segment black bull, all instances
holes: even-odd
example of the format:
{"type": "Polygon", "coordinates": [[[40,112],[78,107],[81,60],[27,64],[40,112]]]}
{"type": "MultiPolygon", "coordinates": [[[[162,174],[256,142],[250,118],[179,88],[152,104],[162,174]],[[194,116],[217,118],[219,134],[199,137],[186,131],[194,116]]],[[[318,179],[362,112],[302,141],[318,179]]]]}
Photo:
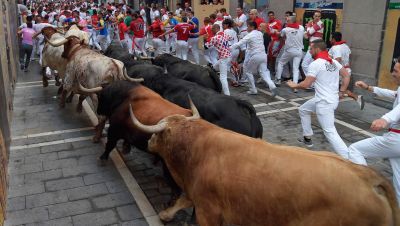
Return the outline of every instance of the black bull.
{"type": "Polygon", "coordinates": [[[152,60],[153,64],[161,67],[165,67],[170,75],[182,79],[192,82],[196,83],[201,86],[211,89],[219,93],[222,91],[222,86],[218,76],[212,69],[208,67],[204,67],[196,64],[190,63],[189,61],[180,59],[169,54],[163,54],[158,56],[152,60]]]}
{"type": "Polygon", "coordinates": [[[201,116],[204,120],[208,121],[223,128],[237,132],[241,134],[256,138],[262,138],[263,128],[254,108],[249,102],[232,97],[217,93],[213,90],[202,87],[194,83],[176,78],[169,75],[164,74],[162,68],[152,65],[137,65],[128,69],[128,75],[134,77],[140,77],[144,78],[144,85],[161,95],[164,98],[184,108],[190,109],[190,105],[187,97],[190,95],[201,116]]]}

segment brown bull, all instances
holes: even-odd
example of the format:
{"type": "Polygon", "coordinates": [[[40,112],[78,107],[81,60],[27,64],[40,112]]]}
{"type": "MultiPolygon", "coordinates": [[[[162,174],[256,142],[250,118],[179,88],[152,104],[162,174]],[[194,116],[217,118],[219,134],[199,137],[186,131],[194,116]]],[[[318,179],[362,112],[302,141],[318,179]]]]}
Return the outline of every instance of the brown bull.
{"type": "MultiPolygon", "coordinates": [[[[158,94],[151,90],[139,84],[126,81],[116,81],[103,89],[99,94],[99,102],[97,112],[100,115],[106,116],[109,120],[110,125],[108,130],[106,147],[105,151],[100,158],[102,164],[108,159],[110,153],[114,148],[118,140],[122,139],[143,150],[147,150],[147,141],[151,138],[151,133],[147,133],[143,132],[133,125],[129,115],[130,110],[133,110],[134,114],[142,121],[149,124],[156,124],[165,117],[176,114],[191,116],[192,112],[168,101],[164,99],[158,94]]],[[[103,128],[104,124],[99,126],[103,128]]]]}
{"type": "Polygon", "coordinates": [[[379,226],[399,225],[399,210],[391,183],[372,169],[362,166],[353,164],[331,153],[325,152],[312,152],[302,148],[272,144],[220,128],[201,119],[188,119],[182,116],[171,116],[161,121],[155,126],[146,126],[140,123],[131,112],[132,122],[144,131],[155,133],[149,141],[149,150],[158,154],[163,158],[174,179],[186,194],[178,199],[174,206],[160,212],[160,219],[170,221],[178,210],[192,206],[196,207],[196,217],[201,226],[237,225],[248,226],[379,226]]]}

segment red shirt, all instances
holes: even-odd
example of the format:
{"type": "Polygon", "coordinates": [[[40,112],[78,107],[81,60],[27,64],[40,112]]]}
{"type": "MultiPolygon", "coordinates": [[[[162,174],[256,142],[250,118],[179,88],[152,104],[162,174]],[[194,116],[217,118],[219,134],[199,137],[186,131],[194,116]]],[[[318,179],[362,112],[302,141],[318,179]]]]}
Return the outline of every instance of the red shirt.
{"type": "Polygon", "coordinates": [[[277,31],[281,31],[282,27],[282,24],[280,20],[275,19],[273,20],[268,22],[269,31],[271,32],[267,32],[270,34],[272,40],[279,40],[280,37],[279,36],[276,32],[277,31]],[[271,30],[276,30],[274,31],[271,30]]]}
{"type": "Polygon", "coordinates": [[[123,22],[119,23],[118,28],[119,32],[120,40],[124,40],[125,38],[125,34],[128,30],[128,28],[124,22],[122,21],[123,22]]]}
{"type": "Polygon", "coordinates": [[[180,40],[187,41],[190,35],[190,31],[195,28],[194,25],[186,23],[180,23],[174,27],[174,31],[177,32],[177,40],[180,40]]]}
{"type": "Polygon", "coordinates": [[[198,34],[203,35],[207,34],[206,42],[210,42],[210,41],[213,36],[212,30],[212,26],[210,25],[206,25],[206,26],[201,28],[200,31],[200,33],[198,34]]]}
{"type": "Polygon", "coordinates": [[[95,27],[97,27],[99,22],[99,20],[98,15],[92,15],[91,18],[92,22],[92,26],[95,27]]]}
{"type": "Polygon", "coordinates": [[[145,33],[144,30],[144,22],[142,18],[137,18],[137,19],[131,22],[130,26],[130,30],[132,30],[134,34],[134,37],[139,38],[143,38],[145,33]]]}
{"type": "Polygon", "coordinates": [[[257,17],[254,19],[254,22],[256,22],[258,30],[260,30],[260,25],[261,23],[265,23],[265,20],[263,18],[257,17]]]}
{"type": "Polygon", "coordinates": [[[155,20],[151,25],[150,28],[151,32],[152,30],[153,38],[158,38],[162,33],[163,35],[163,28],[162,21],[158,19],[159,20],[155,20]]]}

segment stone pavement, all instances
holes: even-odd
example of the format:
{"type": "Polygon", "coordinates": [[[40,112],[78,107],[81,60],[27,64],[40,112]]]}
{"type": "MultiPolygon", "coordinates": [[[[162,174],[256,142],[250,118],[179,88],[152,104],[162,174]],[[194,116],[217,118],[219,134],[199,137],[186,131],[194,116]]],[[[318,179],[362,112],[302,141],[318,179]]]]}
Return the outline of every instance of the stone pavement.
{"type": "Polygon", "coordinates": [[[112,163],[104,167],[98,167],[96,159],[104,149],[102,145],[92,143],[93,129],[88,118],[84,113],[78,114],[75,110],[76,103],[68,104],[65,109],[59,109],[56,97],[57,89],[52,81],[49,87],[43,89],[38,65],[33,63],[29,73],[20,72],[14,98],[14,107],[12,129],[12,143],[9,162],[9,183],[6,225],[55,225],[59,226],[70,225],[132,225],[137,226],[148,225],[121,177],[112,163]]]}
{"type": "MultiPolygon", "coordinates": [[[[259,94],[255,96],[246,94],[247,87],[230,87],[231,95],[247,100],[253,104],[262,123],[264,130],[263,139],[269,142],[274,143],[296,146],[300,146],[297,139],[302,133],[297,107],[313,96],[313,92],[300,91],[296,94],[283,84],[279,89],[279,97],[273,99],[264,84],[258,84],[259,94]]],[[[135,148],[130,154],[124,156],[125,161],[142,189],[157,212],[159,212],[167,206],[171,198],[171,189],[166,185],[162,179],[162,170],[160,165],[154,165],[153,160],[153,156],[135,148]]],[[[340,103],[336,115],[336,127],[339,133],[347,145],[380,133],[369,132],[370,123],[375,119],[379,117],[389,110],[370,104],[366,104],[365,109],[361,111],[356,102],[349,99],[340,103]]],[[[325,138],[322,131],[314,116],[312,126],[315,134],[313,138],[314,147],[310,150],[317,151],[324,150],[333,151],[325,138]]],[[[377,159],[368,159],[370,166],[376,169],[389,179],[391,179],[392,172],[387,160],[377,159]]],[[[168,223],[169,226],[177,226],[186,225],[192,223],[191,218],[192,208],[179,212],[177,217],[173,221],[168,223]]]]}

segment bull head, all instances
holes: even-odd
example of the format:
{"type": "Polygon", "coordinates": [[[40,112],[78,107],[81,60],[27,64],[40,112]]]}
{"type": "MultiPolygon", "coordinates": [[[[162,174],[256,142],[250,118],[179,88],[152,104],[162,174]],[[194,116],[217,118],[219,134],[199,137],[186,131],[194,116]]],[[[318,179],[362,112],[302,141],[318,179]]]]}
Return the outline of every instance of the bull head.
{"type": "MultiPolygon", "coordinates": [[[[132,107],[130,103],[129,108],[130,116],[133,124],[138,128],[144,132],[152,134],[161,132],[165,129],[167,125],[167,121],[165,120],[167,117],[163,119],[156,125],[150,126],[142,124],[135,116],[132,110],[132,107]]],[[[198,111],[190,97],[189,95],[190,108],[191,106],[192,114],[194,114],[190,117],[186,117],[187,120],[198,119],[200,118],[200,115],[198,111]]]]}

